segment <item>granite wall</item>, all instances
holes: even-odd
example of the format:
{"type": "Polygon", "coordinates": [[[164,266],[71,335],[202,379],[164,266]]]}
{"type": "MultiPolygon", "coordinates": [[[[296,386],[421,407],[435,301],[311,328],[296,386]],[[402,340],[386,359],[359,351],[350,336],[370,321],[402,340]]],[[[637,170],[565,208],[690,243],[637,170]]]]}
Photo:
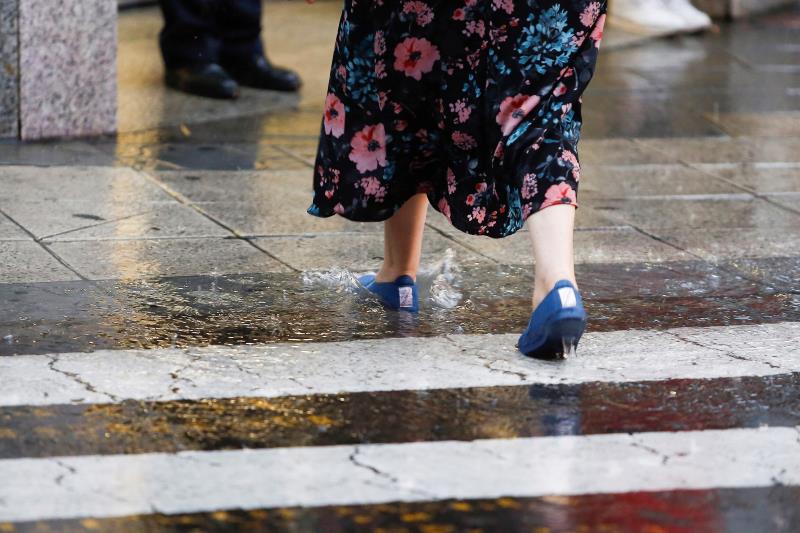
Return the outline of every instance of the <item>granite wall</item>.
{"type": "Polygon", "coordinates": [[[19,114],[18,38],[18,0],[0,0],[0,138],[18,136],[19,114]]]}
{"type": "Polygon", "coordinates": [[[79,136],[113,132],[116,128],[116,101],[117,5],[115,0],[17,0],[19,4],[19,34],[20,108],[21,138],[26,139],[79,136]]]}

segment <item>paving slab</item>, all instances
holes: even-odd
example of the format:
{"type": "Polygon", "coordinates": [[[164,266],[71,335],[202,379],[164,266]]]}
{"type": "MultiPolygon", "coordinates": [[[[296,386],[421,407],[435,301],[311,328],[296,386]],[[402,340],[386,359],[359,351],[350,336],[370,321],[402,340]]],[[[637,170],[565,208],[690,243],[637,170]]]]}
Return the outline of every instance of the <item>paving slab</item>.
{"type": "Polygon", "coordinates": [[[759,193],[800,192],[800,163],[721,163],[699,164],[692,165],[697,169],[719,177],[759,193]]]}
{"type": "MultiPolygon", "coordinates": [[[[576,264],[593,263],[618,263],[643,261],[674,261],[688,259],[690,256],[674,248],[657,241],[631,228],[620,227],[613,229],[596,229],[576,232],[574,236],[575,258],[576,264]]],[[[500,263],[514,265],[533,265],[532,247],[527,232],[521,232],[501,240],[472,236],[457,232],[448,235],[456,241],[491,258],[500,263]]]]}
{"type": "Polygon", "coordinates": [[[781,137],[789,136],[794,137],[800,136],[800,111],[778,111],[763,113],[745,113],[747,112],[712,114],[708,117],[729,135],[740,136],[781,137]]]}
{"type": "Polygon", "coordinates": [[[697,110],[696,98],[689,100],[680,95],[661,91],[628,91],[609,94],[586,94],[582,114],[584,122],[582,134],[589,138],[635,137],[640,138],[659,137],[707,137],[724,135],[724,130],[697,110]],[[607,109],[622,109],[626,112],[614,115],[608,114],[607,109]]]}
{"type": "MultiPolygon", "coordinates": [[[[63,231],[44,237],[45,242],[108,239],[146,239],[192,237],[226,237],[231,235],[229,230],[211,220],[190,206],[174,202],[140,206],[143,211],[109,220],[98,221],[80,228],[63,231]]],[[[93,222],[86,219],[87,223],[93,222]]]]}
{"type": "Polygon", "coordinates": [[[35,282],[64,281],[81,279],[77,275],[62,264],[39,244],[30,240],[28,241],[0,241],[0,284],[37,281],[35,282]]]}
{"type": "Polygon", "coordinates": [[[168,201],[172,199],[143,174],[131,168],[103,166],[60,166],[48,166],[44,164],[39,166],[28,165],[24,166],[19,165],[0,167],[0,182],[3,186],[0,192],[0,201],[3,205],[24,202],[40,201],[44,200],[65,202],[84,201],[96,203],[135,201],[168,201]]]}
{"type": "Polygon", "coordinates": [[[739,137],[733,138],[721,137],[719,138],[689,139],[646,139],[635,142],[644,149],[655,150],[661,153],[663,158],[671,158],[675,161],[680,161],[696,163],[763,162],[767,163],[788,162],[800,162],[800,137],[761,138],[757,137],[739,137]]]}
{"type": "MultiPolygon", "coordinates": [[[[706,169],[694,168],[684,165],[593,165],[583,170],[579,191],[579,199],[589,193],[595,198],[613,198],[637,196],[703,194],[742,193],[741,189],[720,179],[714,179],[706,169]]],[[[585,202],[585,205],[591,207],[591,202],[585,202]]]]}
{"type": "Polygon", "coordinates": [[[345,232],[382,232],[382,225],[351,222],[341,217],[319,218],[305,213],[313,197],[312,187],[313,173],[309,167],[301,170],[265,171],[211,172],[179,171],[157,173],[158,178],[170,188],[188,199],[210,216],[244,235],[253,236],[274,236],[345,232]]]}
{"type": "Polygon", "coordinates": [[[622,198],[618,200],[603,199],[590,203],[593,209],[599,210],[608,217],[621,223],[656,231],[660,231],[673,228],[691,228],[697,231],[705,231],[715,228],[787,228],[800,227],[800,218],[797,214],[778,207],[762,199],[744,193],[708,197],[704,195],[687,196],[680,198],[673,197],[657,198],[622,198]]]}
{"type": "Polygon", "coordinates": [[[800,225],[793,228],[784,228],[774,229],[769,227],[753,228],[705,228],[698,230],[689,229],[658,231],[658,236],[668,242],[699,257],[714,261],[735,258],[787,257],[800,255],[800,225]]]}
{"type": "MultiPolygon", "coordinates": [[[[321,234],[313,236],[295,237],[254,237],[253,241],[282,261],[301,271],[314,270],[328,270],[334,268],[345,268],[353,270],[375,270],[380,267],[384,256],[383,235],[374,233],[351,233],[347,234],[321,234]]],[[[444,237],[432,231],[427,231],[424,237],[422,255],[422,261],[428,263],[434,262],[443,256],[449,248],[453,251],[456,257],[461,263],[491,262],[491,260],[477,254],[453,240],[444,237]]]]}
{"type": "Polygon", "coordinates": [[[129,240],[103,240],[55,242],[49,246],[67,262],[89,279],[132,279],[167,276],[220,273],[279,272],[287,270],[285,266],[240,239],[212,238],[179,239],[129,240]]]}
{"type": "Polygon", "coordinates": [[[578,147],[582,168],[586,169],[598,165],[629,165],[652,164],[678,164],[681,159],[674,154],[668,154],[658,150],[654,146],[637,143],[629,139],[596,139],[588,138],[581,141],[578,147]]]}
{"type": "Polygon", "coordinates": [[[171,189],[178,192],[192,202],[234,202],[238,203],[251,202],[264,203],[276,198],[280,199],[281,194],[296,193],[306,195],[307,200],[312,191],[313,172],[309,167],[297,170],[217,171],[208,170],[202,171],[183,170],[177,171],[158,171],[153,174],[171,189]]]}
{"type": "Polygon", "coordinates": [[[0,212],[0,241],[11,240],[31,240],[31,237],[0,212]]]}

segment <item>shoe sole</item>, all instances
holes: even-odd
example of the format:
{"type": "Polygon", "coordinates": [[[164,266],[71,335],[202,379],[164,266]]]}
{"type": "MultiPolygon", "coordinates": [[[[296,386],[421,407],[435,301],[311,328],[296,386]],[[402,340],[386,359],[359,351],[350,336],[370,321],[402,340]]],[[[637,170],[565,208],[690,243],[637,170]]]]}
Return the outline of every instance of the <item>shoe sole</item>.
{"type": "Polygon", "coordinates": [[[518,347],[523,354],[527,356],[542,359],[564,359],[574,357],[576,354],[577,345],[585,330],[586,324],[586,319],[574,318],[564,318],[553,322],[546,328],[546,332],[544,340],[541,344],[535,347],[518,347]]]}

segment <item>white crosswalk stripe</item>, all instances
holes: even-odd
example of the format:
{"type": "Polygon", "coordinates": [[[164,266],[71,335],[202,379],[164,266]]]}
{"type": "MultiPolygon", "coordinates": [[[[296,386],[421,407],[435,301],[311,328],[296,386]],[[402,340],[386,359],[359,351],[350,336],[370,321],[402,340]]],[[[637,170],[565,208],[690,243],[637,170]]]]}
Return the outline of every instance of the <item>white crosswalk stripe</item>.
{"type": "Polygon", "coordinates": [[[628,382],[685,378],[764,376],[800,371],[800,323],[788,322],[772,324],[700,328],[680,328],[662,331],[629,330],[586,334],[576,359],[560,363],[544,362],[522,357],[515,348],[516,335],[469,335],[427,338],[402,338],[346,342],[144,350],[119,350],[0,358],[0,406],[119,402],[126,400],[169,400],[238,397],[277,397],[289,395],[401,390],[413,390],[529,384],[561,384],[591,382],[628,382]]]}
{"type": "MultiPolygon", "coordinates": [[[[598,434],[527,438],[321,446],[168,453],[13,458],[0,460],[0,522],[115,517],[158,512],[169,514],[298,506],[348,505],[510,497],[564,496],[692,489],[769,487],[778,484],[800,487],[800,426],[666,432],[598,434]]],[[[469,335],[445,337],[384,339],[352,342],[146,350],[122,350],[24,356],[0,359],[0,407],[116,403],[131,399],[156,401],[237,397],[274,397],[309,394],[437,389],[529,384],[564,384],[764,376],[800,372],[800,322],[756,325],[594,333],[585,336],[579,358],[559,363],[530,360],[516,353],[513,335],[469,335]]]]}
{"type": "Polygon", "coordinates": [[[33,459],[0,460],[0,521],[119,516],[153,512],[182,513],[238,508],[249,509],[269,507],[368,504],[402,501],[592,494],[681,489],[763,487],[775,484],[800,485],[800,433],[793,427],[669,433],[651,433],[480,440],[475,441],[297,448],[33,459]]]}

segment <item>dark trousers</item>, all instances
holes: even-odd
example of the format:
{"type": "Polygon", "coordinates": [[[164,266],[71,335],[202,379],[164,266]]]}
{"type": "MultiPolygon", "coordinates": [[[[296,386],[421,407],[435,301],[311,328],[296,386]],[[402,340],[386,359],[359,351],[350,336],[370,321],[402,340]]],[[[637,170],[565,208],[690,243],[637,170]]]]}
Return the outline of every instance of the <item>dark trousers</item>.
{"type": "Polygon", "coordinates": [[[256,54],[264,54],[260,37],[261,29],[261,0],[160,0],[164,21],[164,26],[160,34],[160,45],[165,64],[169,68],[173,68],[210,63],[231,62],[256,54]]]}

